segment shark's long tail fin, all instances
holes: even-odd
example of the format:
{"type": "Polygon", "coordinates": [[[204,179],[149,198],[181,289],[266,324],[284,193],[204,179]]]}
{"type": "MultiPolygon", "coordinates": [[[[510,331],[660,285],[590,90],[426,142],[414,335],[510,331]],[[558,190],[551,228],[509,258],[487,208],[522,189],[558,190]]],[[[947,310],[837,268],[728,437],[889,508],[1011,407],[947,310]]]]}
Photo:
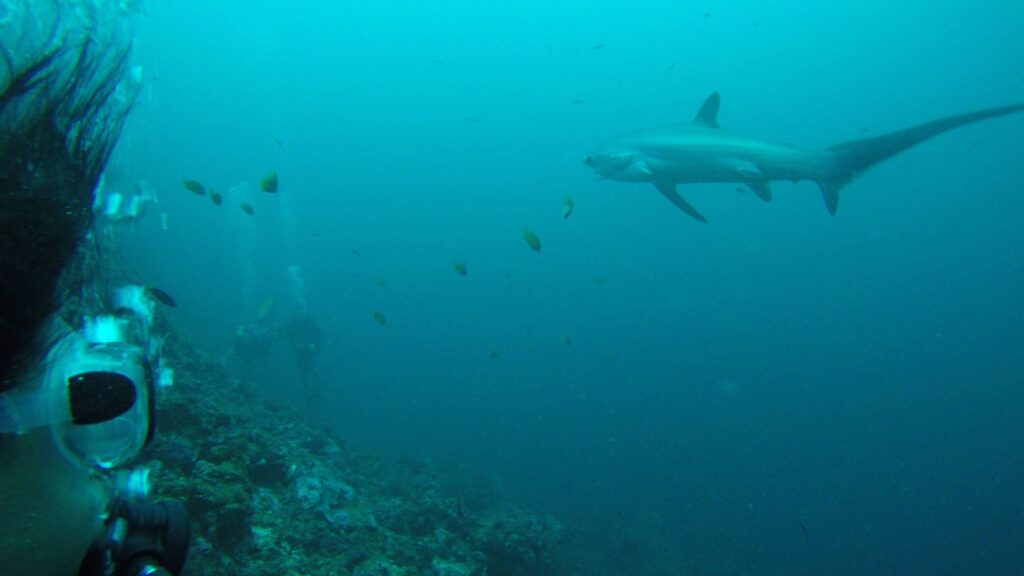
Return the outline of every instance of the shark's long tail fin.
{"type": "Polygon", "coordinates": [[[826,149],[831,164],[830,175],[818,181],[828,211],[834,215],[837,208],[840,189],[872,166],[909,148],[942,133],[965,125],[991,118],[1024,111],[1024,104],[1017,104],[953,116],[925,123],[885,135],[835,145],[826,149]]]}

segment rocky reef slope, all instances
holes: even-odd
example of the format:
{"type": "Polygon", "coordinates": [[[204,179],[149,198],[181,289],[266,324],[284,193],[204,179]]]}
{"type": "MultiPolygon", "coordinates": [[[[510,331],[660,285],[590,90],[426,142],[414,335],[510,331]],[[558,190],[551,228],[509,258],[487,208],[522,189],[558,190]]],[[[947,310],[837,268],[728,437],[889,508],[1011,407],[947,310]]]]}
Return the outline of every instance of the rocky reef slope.
{"type": "Polygon", "coordinates": [[[176,369],[176,385],[162,391],[158,406],[157,437],[142,459],[152,468],[157,495],[185,501],[192,519],[192,543],[186,573],[192,576],[295,576],[302,575],[373,576],[503,576],[583,573],[558,559],[567,539],[561,524],[551,517],[539,516],[502,501],[492,483],[427,462],[390,462],[349,451],[343,440],[305,422],[296,410],[270,402],[181,337],[170,335],[163,353],[176,369]]]}

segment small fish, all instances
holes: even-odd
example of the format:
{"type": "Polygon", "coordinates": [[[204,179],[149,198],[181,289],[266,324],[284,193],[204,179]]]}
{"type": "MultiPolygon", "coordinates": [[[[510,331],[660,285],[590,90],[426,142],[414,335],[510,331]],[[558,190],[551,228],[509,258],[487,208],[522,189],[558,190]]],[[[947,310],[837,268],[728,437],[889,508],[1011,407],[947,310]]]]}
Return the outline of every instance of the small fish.
{"type": "Polygon", "coordinates": [[[475,123],[473,124],[479,123],[479,118],[475,117],[468,117],[466,120],[471,123],[475,123]]]}
{"type": "Polygon", "coordinates": [[[735,191],[741,193],[745,193],[746,191],[747,190],[743,187],[735,187],[735,191]]]}
{"type": "Polygon", "coordinates": [[[197,195],[201,196],[206,194],[205,188],[199,181],[183,178],[182,183],[185,189],[197,195]]]}
{"type": "Polygon", "coordinates": [[[284,149],[285,145],[282,140],[281,140],[278,138],[274,138],[274,141],[277,146],[284,149]]]}
{"type": "Polygon", "coordinates": [[[600,43],[595,45],[590,49],[595,50],[600,50],[606,47],[605,46],[603,43],[602,43],[600,43]]]}
{"type": "Polygon", "coordinates": [[[492,360],[496,359],[499,357],[499,353],[497,351],[493,351],[488,354],[488,358],[492,360]]]}
{"type": "Polygon", "coordinates": [[[239,205],[240,209],[248,215],[253,216],[255,211],[253,206],[249,203],[245,202],[241,202],[239,205]]]}
{"type": "Polygon", "coordinates": [[[562,335],[560,339],[563,344],[567,346],[572,346],[572,340],[570,336],[566,335],[562,335]]]}
{"type": "Polygon", "coordinates": [[[380,325],[387,325],[387,319],[385,315],[379,311],[375,311],[372,315],[373,319],[380,325]]]}
{"type": "Polygon", "coordinates": [[[573,212],[574,208],[574,202],[571,196],[568,196],[566,200],[564,205],[562,214],[564,219],[568,219],[573,212]]]}
{"type": "Polygon", "coordinates": [[[362,255],[360,251],[356,249],[350,249],[350,252],[354,255],[358,257],[361,257],[362,255]]]}
{"type": "Polygon", "coordinates": [[[799,526],[802,532],[805,542],[805,543],[810,544],[809,536],[808,531],[803,521],[799,519],[799,526]]]}
{"type": "Polygon", "coordinates": [[[265,300],[264,300],[257,312],[256,316],[257,320],[262,320],[266,319],[274,307],[275,301],[273,297],[269,297],[265,300]]]}
{"type": "Polygon", "coordinates": [[[667,70],[670,71],[674,70],[677,64],[677,62],[675,61],[673,61],[667,70]]]}
{"type": "Polygon", "coordinates": [[[606,277],[596,277],[593,281],[594,284],[599,286],[603,286],[607,285],[608,281],[606,277]]]}
{"type": "Polygon", "coordinates": [[[216,191],[210,190],[209,192],[209,196],[213,204],[217,206],[221,206],[223,201],[222,195],[216,191]]]}
{"type": "Polygon", "coordinates": [[[541,242],[538,236],[527,228],[524,228],[522,232],[524,239],[529,246],[532,250],[539,253],[541,250],[541,242]]]}
{"type": "Polygon", "coordinates": [[[169,307],[174,308],[178,306],[169,293],[161,289],[154,286],[146,286],[145,288],[147,293],[157,301],[169,307]]]}
{"type": "Polygon", "coordinates": [[[571,101],[572,104],[579,105],[583,103],[584,103],[584,99],[575,99],[571,101]]]}
{"type": "Polygon", "coordinates": [[[379,275],[375,275],[375,283],[378,288],[383,288],[386,286],[386,282],[384,278],[378,274],[379,275]]]}
{"type": "Polygon", "coordinates": [[[272,172],[260,180],[260,187],[264,192],[271,193],[276,193],[278,190],[278,177],[276,172],[272,172]]]}
{"type": "Polygon", "coordinates": [[[466,276],[468,272],[467,271],[467,266],[465,262],[457,262],[453,264],[453,268],[456,273],[462,276],[466,276]]]}

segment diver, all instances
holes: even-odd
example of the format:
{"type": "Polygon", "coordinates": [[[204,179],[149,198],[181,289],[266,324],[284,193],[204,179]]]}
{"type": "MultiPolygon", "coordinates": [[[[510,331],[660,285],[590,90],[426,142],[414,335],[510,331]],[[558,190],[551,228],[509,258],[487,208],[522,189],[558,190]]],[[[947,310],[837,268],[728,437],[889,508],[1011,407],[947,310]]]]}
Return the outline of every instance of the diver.
{"type": "Polygon", "coordinates": [[[250,365],[253,362],[265,358],[272,349],[275,341],[279,338],[279,332],[265,322],[259,321],[240,325],[235,329],[231,345],[233,353],[243,362],[243,367],[250,365]]]}
{"type": "Polygon", "coordinates": [[[322,335],[319,326],[309,312],[303,308],[296,308],[284,328],[284,333],[293,348],[296,370],[302,389],[307,408],[312,409],[320,398],[315,371],[315,362],[320,352],[322,335]]]}
{"type": "Polygon", "coordinates": [[[266,360],[271,357],[277,342],[282,337],[281,330],[271,320],[271,312],[273,308],[273,299],[267,299],[261,307],[255,319],[251,322],[238,325],[234,331],[228,355],[234,357],[238,362],[238,370],[243,379],[250,382],[262,382],[266,380],[266,360]]]}
{"type": "Polygon", "coordinates": [[[131,40],[123,11],[116,1],[79,2],[22,0],[6,2],[9,19],[0,29],[0,366],[0,564],[3,575],[178,575],[185,564],[189,538],[188,517],[181,502],[152,500],[147,470],[126,468],[152,438],[157,387],[168,384],[173,374],[160,358],[161,339],[152,330],[156,304],[152,290],[139,286],[110,286],[94,229],[94,192],[134,100],[140,75],[128,65],[131,40]]]}

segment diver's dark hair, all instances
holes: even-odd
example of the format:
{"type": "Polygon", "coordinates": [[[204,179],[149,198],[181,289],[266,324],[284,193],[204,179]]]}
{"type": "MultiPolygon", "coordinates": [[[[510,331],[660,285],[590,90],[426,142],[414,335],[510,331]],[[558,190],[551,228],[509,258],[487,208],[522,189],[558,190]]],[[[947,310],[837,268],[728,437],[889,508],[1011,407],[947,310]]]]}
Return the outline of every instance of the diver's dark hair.
{"type": "Polygon", "coordinates": [[[93,191],[118,138],[136,94],[138,83],[127,80],[130,37],[111,32],[110,14],[84,11],[82,2],[25,0],[5,3],[8,21],[0,25],[0,392],[14,386],[16,376],[36,359],[44,343],[39,339],[42,327],[70,293],[81,289],[88,271],[64,274],[70,263],[95,261],[81,254],[81,245],[92,224],[93,191]]]}

